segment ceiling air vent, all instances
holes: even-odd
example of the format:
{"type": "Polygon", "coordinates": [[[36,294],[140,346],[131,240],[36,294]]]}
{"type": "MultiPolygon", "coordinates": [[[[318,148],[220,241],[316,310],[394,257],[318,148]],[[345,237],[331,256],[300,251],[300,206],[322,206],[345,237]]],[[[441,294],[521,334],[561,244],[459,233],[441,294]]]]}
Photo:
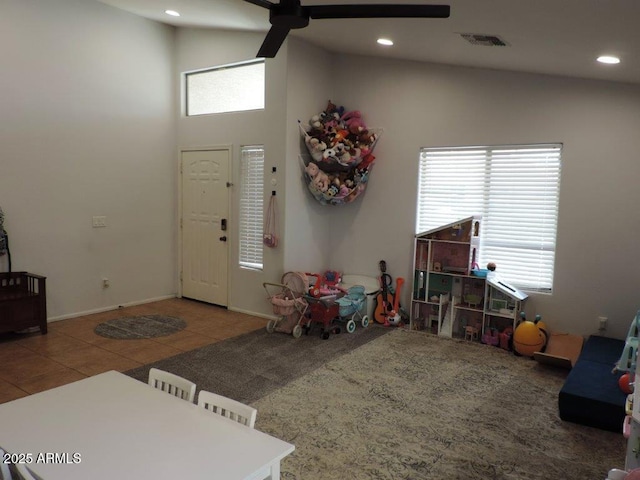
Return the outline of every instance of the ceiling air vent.
{"type": "Polygon", "coordinates": [[[478,34],[462,33],[460,36],[470,43],[474,45],[489,46],[509,46],[504,40],[499,37],[494,35],[478,34]]]}

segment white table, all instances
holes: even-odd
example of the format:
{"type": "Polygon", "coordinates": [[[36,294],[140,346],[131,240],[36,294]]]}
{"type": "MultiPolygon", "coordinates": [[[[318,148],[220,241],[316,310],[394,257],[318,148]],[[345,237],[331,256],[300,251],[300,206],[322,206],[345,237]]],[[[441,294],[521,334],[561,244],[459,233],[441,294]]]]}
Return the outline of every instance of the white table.
{"type": "Polygon", "coordinates": [[[44,480],[212,479],[229,480],[239,479],[280,478],[280,460],[295,450],[293,445],[209,412],[198,406],[176,398],[118,372],[111,371],[99,375],[0,405],[0,447],[14,454],[32,454],[34,460],[28,467],[44,480]],[[66,459],[64,455],[44,463],[37,463],[38,455],[47,453],[68,454],[68,463],[57,463],[66,459]],[[73,463],[74,454],[80,454],[80,463],[73,463]]]}

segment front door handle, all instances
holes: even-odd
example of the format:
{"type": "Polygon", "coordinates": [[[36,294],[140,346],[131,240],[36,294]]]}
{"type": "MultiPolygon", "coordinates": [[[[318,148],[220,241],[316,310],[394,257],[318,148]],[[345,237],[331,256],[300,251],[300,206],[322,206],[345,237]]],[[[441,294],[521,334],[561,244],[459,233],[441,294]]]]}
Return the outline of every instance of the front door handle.
{"type": "Polygon", "coordinates": [[[225,242],[227,241],[227,237],[226,236],[222,236],[218,239],[221,241],[225,242]]]}

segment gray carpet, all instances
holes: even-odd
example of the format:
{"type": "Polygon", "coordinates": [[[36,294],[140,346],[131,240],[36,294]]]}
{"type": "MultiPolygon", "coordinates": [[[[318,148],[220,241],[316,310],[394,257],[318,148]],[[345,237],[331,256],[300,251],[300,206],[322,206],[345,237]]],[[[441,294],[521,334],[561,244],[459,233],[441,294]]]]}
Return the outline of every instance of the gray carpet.
{"type": "Polygon", "coordinates": [[[496,347],[374,325],[366,329],[358,328],[354,334],[341,333],[323,341],[316,333],[296,340],[289,335],[259,330],[127,372],[131,376],[145,382],[151,365],[191,379],[202,389],[215,391],[258,408],[256,428],[296,445],[296,451],[282,461],[282,480],[561,480],[603,479],[611,468],[623,468],[626,444],[623,435],[561,421],[556,401],[567,372],[538,364],[529,358],[517,357],[496,347]]]}
{"type": "Polygon", "coordinates": [[[402,330],[394,331],[333,360],[253,403],[258,411],[256,428],[296,445],[296,451],[282,461],[282,478],[288,480],[456,480],[597,480],[606,478],[608,469],[624,467],[625,441],[622,435],[566,422],[559,420],[557,398],[567,372],[543,366],[528,358],[515,356],[495,347],[402,330]]]}
{"type": "Polygon", "coordinates": [[[179,375],[196,383],[198,391],[203,390],[212,391],[245,403],[250,403],[302,376],[316,369],[330,360],[346,353],[390,331],[379,325],[371,325],[367,328],[358,327],[353,334],[345,333],[333,334],[326,340],[321,339],[319,328],[313,328],[309,334],[295,340],[290,334],[276,333],[268,334],[265,329],[258,330],[184,353],[126,372],[126,374],[143,382],[147,382],[149,369],[154,367],[179,375]]]}
{"type": "Polygon", "coordinates": [[[95,327],[94,332],[99,335],[107,338],[118,339],[140,339],[161,337],[170,335],[186,328],[186,322],[181,319],[164,315],[141,315],[143,316],[123,317],[107,321],[99,324],[95,327]]]}

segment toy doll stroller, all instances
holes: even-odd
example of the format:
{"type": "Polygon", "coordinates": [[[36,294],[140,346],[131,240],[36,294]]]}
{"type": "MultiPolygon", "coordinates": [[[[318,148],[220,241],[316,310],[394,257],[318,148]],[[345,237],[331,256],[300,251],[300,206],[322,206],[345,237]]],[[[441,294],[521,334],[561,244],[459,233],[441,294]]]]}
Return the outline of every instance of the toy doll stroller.
{"type": "Polygon", "coordinates": [[[309,307],[306,315],[307,319],[307,323],[304,328],[306,334],[308,334],[313,324],[316,323],[321,324],[322,328],[321,335],[323,339],[328,339],[331,333],[340,333],[340,327],[334,324],[334,321],[339,319],[339,306],[336,300],[336,295],[331,295],[317,298],[310,295],[306,297],[309,307]]]}
{"type": "Polygon", "coordinates": [[[348,333],[353,333],[356,328],[356,321],[360,321],[363,328],[366,328],[369,324],[369,319],[367,315],[362,316],[361,311],[366,300],[365,286],[356,285],[349,288],[346,295],[336,300],[339,306],[339,315],[342,321],[346,320],[346,329],[348,333]]]}
{"type": "Polygon", "coordinates": [[[272,304],[274,313],[279,316],[279,319],[269,321],[266,327],[267,332],[272,333],[275,331],[292,334],[295,339],[301,337],[303,322],[306,326],[306,319],[305,314],[307,310],[308,306],[305,296],[308,289],[308,281],[305,274],[297,272],[288,272],[283,275],[281,284],[265,282],[262,284],[272,304]]]}

